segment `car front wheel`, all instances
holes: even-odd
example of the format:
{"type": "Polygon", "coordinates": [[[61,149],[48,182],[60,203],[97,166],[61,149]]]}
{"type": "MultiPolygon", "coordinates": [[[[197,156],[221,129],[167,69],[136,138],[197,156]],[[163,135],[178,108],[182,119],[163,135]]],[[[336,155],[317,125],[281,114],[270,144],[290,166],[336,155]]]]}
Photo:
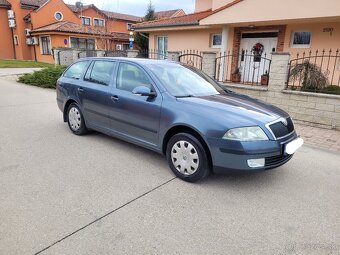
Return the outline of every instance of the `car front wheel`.
{"type": "Polygon", "coordinates": [[[169,166],[176,176],[180,178],[185,181],[191,182],[195,182],[208,176],[210,171],[209,170],[209,166],[207,154],[204,148],[199,140],[194,136],[190,134],[184,133],[180,133],[173,136],[170,140],[167,145],[167,149],[166,154],[169,166]]]}
{"type": "Polygon", "coordinates": [[[82,135],[88,132],[87,131],[87,130],[82,113],[80,109],[77,104],[73,103],[69,105],[67,113],[67,118],[69,127],[72,132],[77,135],[82,135]]]}

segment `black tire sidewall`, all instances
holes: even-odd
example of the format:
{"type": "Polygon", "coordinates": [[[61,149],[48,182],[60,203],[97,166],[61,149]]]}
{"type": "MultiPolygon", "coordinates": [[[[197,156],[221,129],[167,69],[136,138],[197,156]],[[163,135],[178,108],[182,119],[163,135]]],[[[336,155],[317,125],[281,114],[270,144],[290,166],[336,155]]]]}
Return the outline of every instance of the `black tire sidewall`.
{"type": "Polygon", "coordinates": [[[82,112],[79,107],[76,103],[71,103],[68,108],[67,111],[67,122],[70,129],[74,134],[78,135],[82,135],[86,133],[87,131],[87,130],[84,119],[82,112]],[[81,121],[79,129],[75,131],[75,130],[72,129],[69,120],[69,113],[71,109],[72,108],[77,108],[80,114],[81,121]]]}
{"type": "Polygon", "coordinates": [[[209,166],[207,155],[207,154],[204,148],[199,140],[194,136],[190,134],[184,133],[179,133],[175,135],[169,140],[169,141],[167,145],[166,155],[169,166],[176,176],[185,181],[190,182],[195,182],[208,176],[210,171],[209,166]],[[192,144],[195,148],[198,154],[199,158],[199,166],[195,173],[191,175],[185,175],[179,172],[175,167],[172,161],[171,154],[171,150],[174,144],[181,140],[186,141],[192,144]]]}

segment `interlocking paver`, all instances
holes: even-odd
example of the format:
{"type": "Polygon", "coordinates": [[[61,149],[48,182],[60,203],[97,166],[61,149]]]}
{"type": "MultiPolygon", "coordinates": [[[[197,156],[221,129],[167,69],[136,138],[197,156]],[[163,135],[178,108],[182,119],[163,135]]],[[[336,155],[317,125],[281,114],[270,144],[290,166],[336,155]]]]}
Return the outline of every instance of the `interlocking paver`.
{"type": "Polygon", "coordinates": [[[296,123],[295,125],[298,135],[300,135],[304,140],[306,145],[312,146],[312,147],[324,149],[332,151],[339,152],[340,154],[340,131],[322,128],[316,127],[311,126],[299,123],[296,123]]]}

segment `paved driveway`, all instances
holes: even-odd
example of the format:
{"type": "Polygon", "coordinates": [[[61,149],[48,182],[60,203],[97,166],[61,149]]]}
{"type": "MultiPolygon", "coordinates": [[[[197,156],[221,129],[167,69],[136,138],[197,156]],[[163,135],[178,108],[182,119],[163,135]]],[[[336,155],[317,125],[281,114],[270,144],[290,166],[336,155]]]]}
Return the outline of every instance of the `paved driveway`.
{"type": "Polygon", "coordinates": [[[168,168],[164,158],[152,152],[97,133],[82,137],[72,135],[57,108],[54,91],[18,84],[13,81],[0,80],[0,254],[198,254],[340,254],[340,155],[304,146],[288,164],[276,170],[256,174],[215,176],[196,184],[189,184],[175,178],[168,168]]]}
{"type": "Polygon", "coordinates": [[[19,75],[27,73],[31,73],[35,71],[41,70],[43,68],[0,68],[0,77],[11,75],[19,75]]]}

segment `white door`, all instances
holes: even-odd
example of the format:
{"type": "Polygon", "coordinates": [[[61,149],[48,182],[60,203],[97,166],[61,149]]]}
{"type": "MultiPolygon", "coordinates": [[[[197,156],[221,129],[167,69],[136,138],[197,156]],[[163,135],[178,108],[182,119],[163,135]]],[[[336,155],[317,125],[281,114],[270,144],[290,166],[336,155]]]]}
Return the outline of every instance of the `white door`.
{"type": "Polygon", "coordinates": [[[239,62],[241,77],[242,81],[246,83],[258,83],[261,79],[261,75],[269,71],[270,65],[270,61],[266,59],[271,59],[271,53],[276,51],[277,43],[278,39],[274,36],[278,33],[255,33],[251,34],[243,35],[242,36],[240,47],[240,54],[239,62]],[[254,46],[259,45],[259,44],[263,46],[263,50],[261,55],[256,55],[253,50],[254,46]],[[272,36],[270,37],[263,37],[265,36],[272,36]],[[258,35],[260,37],[255,37],[258,35]],[[249,36],[250,38],[246,38],[249,36]]]}

